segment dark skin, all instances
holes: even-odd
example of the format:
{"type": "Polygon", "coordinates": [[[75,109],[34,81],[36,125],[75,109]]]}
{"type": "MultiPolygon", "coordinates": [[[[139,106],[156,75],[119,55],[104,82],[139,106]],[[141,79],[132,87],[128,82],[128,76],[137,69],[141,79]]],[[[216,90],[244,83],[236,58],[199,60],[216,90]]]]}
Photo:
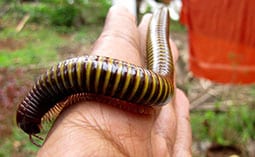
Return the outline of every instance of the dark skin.
{"type": "MultiPolygon", "coordinates": [[[[86,102],[81,102],[66,109],[58,118],[50,132],[44,144],[38,152],[38,156],[95,156],[130,156],[134,157],[149,156],[161,157],[166,156],[187,157],[191,156],[191,144],[192,138],[189,117],[189,101],[183,92],[176,88],[175,95],[171,102],[160,108],[146,108],[134,106],[126,106],[130,111],[115,106],[94,101],[86,102]]],[[[135,18],[124,8],[115,6],[111,8],[107,17],[104,29],[100,37],[96,42],[92,51],[92,55],[97,55],[108,56],[129,62],[137,65],[144,66],[144,53],[147,29],[151,15],[145,15],[139,27],[136,26],[135,18]]],[[[177,59],[177,50],[174,44],[170,41],[175,62],[177,59]]]]}

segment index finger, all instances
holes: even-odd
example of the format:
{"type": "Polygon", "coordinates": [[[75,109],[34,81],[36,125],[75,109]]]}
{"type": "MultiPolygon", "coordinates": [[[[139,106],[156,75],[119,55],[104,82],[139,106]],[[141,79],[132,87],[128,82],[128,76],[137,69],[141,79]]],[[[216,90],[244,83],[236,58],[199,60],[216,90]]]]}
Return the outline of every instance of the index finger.
{"type": "Polygon", "coordinates": [[[138,65],[142,65],[141,62],[139,48],[140,47],[139,40],[139,35],[137,27],[135,18],[126,8],[119,6],[116,5],[111,8],[107,16],[105,26],[103,31],[99,38],[96,42],[93,49],[92,54],[95,55],[109,56],[110,57],[121,60],[138,65]]]}

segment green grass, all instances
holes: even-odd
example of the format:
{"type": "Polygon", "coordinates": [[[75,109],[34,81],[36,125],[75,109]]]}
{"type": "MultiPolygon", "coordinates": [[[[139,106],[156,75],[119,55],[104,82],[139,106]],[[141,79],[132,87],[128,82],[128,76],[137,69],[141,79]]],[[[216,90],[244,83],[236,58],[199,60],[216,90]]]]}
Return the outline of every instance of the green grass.
{"type": "Polygon", "coordinates": [[[173,32],[186,32],[186,29],[184,25],[183,25],[178,21],[171,20],[170,23],[170,31],[173,32]]]}
{"type": "Polygon", "coordinates": [[[85,27],[83,28],[78,31],[74,32],[73,35],[73,41],[76,43],[80,43],[86,45],[86,44],[90,44],[95,41],[96,41],[96,40],[99,36],[103,28],[103,26],[101,25],[91,25],[93,26],[85,27]]]}
{"type": "MultiPolygon", "coordinates": [[[[4,68],[13,69],[21,67],[35,69],[39,66],[44,68],[48,67],[62,59],[62,53],[58,52],[60,47],[66,47],[76,45],[85,45],[92,44],[97,38],[102,29],[103,21],[107,11],[108,5],[101,9],[102,5],[98,3],[100,1],[93,2],[89,2],[93,3],[94,8],[84,10],[83,6],[80,7],[84,12],[82,16],[87,20],[85,24],[83,24],[79,27],[71,26],[71,27],[51,25],[51,19],[47,17],[49,16],[48,10],[55,7],[50,3],[40,3],[36,5],[33,3],[27,3],[21,4],[15,3],[9,3],[6,7],[10,7],[9,11],[1,17],[0,42],[0,68],[4,68]],[[14,29],[26,13],[30,14],[30,18],[21,32],[17,33],[14,29]],[[94,18],[86,19],[87,16],[91,16],[94,18]],[[94,12],[95,8],[99,11],[94,12]]],[[[8,116],[1,123],[5,124],[9,128],[0,133],[1,138],[0,143],[0,157],[11,156],[27,157],[34,156],[39,149],[29,141],[28,135],[24,133],[24,132],[11,122],[7,121],[14,117],[12,113],[8,110],[9,114],[5,114],[8,116]]],[[[32,79],[30,78],[31,73],[26,73],[21,77],[32,79]]],[[[41,135],[47,135],[44,131],[41,135]]],[[[86,7],[91,7],[89,3],[86,7]]],[[[1,10],[4,6],[0,5],[1,10]]],[[[2,105],[0,100],[0,107],[2,105]]],[[[58,16],[62,18],[62,15],[58,16]]],[[[21,79],[17,79],[18,82],[21,79]]],[[[43,141],[39,141],[40,144],[43,141]]]]}
{"type": "Polygon", "coordinates": [[[12,67],[27,66],[33,64],[38,65],[46,65],[49,63],[54,62],[58,60],[57,49],[62,44],[64,44],[64,39],[63,39],[55,32],[50,29],[46,29],[40,28],[35,30],[31,30],[31,28],[26,28],[19,33],[17,33],[13,30],[9,29],[2,32],[0,34],[1,37],[0,40],[12,39],[14,41],[14,45],[16,41],[17,42],[21,43],[21,47],[14,50],[8,49],[0,49],[0,67],[12,67]]]}
{"type": "Polygon", "coordinates": [[[22,156],[31,157],[35,156],[35,155],[39,148],[31,143],[29,140],[28,135],[26,134],[16,127],[13,127],[12,132],[12,136],[10,136],[7,138],[5,138],[1,139],[0,146],[0,157],[13,156],[17,156],[18,154],[22,156]],[[23,153],[20,153],[21,152],[23,153]]]}
{"type": "Polygon", "coordinates": [[[231,107],[228,111],[224,112],[216,112],[212,111],[200,112],[191,113],[191,121],[194,140],[201,141],[208,140],[214,143],[225,145],[244,145],[250,140],[254,140],[255,138],[254,131],[255,133],[255,121],[254,108],[250,107],[246,105],[241,105],[239,106],[231,107]]]}

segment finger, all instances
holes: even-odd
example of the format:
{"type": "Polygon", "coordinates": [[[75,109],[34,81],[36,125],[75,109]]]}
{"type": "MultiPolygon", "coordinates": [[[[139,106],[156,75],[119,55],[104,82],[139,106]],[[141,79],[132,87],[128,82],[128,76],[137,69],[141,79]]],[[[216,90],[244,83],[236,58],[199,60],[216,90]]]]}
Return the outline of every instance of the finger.
{"type": "MultiPolygon", "coordinates": [[[[148,32],[148,28],[150,21],[150,20],[152,16],[151,14],[147,14],[145,15],[144,15],[140,23],[138,28],[140,37],[139,40],[140,38],[140,43],[141,47],[140,49],[143,55],[143,58],[145,58],[146,52],[146,45],[147,33],[150,33],[148,32]]],[[[171,50],[173,56],[173,60],[175,64],[178,58],[178,51],[176,46],[174,42],[170,39],[169,38],[169,42],[171,50]]]]}
{"type": "Polygon", "coordinates": [[[95,55],[100,55],[107,56],[118,59],[127,61],[127,62],[139,65],[141,65],[141,62],[139,54],[139,36],[135,18],[126,8],[116,5],[111,8],[107,16],[105,25],[104,29],[99,38],[96,42],[93,49],[92,54],[95,55]]]}
{"type": "Polygon", "coordinates": [[[162,147],[166,146],[165,147],[166,149],[164,150],[169,150],[168,151],[171,155],[173,151],[173,146],[175,142],[176,132],[176,117],[172,103],[168,103],[168,104],[162,107],[158,116],[155,123],[154,129],[155,129],[154,131],[159,141],[163,141],[165,142],[160,142],[160,146],[154,148],[158,150],[156,151],[158,152],[163,151],[162,147]],[[160,149],[158,149],[157,148],[161,148],[160,149]]]}
{"type": "Polygon", "coordinates": [[[176,157],[187,157],[191,156],[191,150],[192,138],[190,122],[189,111],[189,105],[190,105],[188,100],[184,93],[181,90],[177,89],[176,90],[176,94],[174,102],[175,104],[174,108],[175,107],[177,122],[177,129],[176,140],[174,146],[173,156],[176,157]]]}

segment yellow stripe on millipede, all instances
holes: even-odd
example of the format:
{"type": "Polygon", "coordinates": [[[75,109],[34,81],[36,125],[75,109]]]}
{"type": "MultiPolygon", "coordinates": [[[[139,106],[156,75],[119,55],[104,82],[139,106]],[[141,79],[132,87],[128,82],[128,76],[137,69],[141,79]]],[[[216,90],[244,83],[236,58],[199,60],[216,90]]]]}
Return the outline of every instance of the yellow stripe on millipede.
{"type": "Polygon", "coordinates": [[[90,89],[90,76],[92,64],[92,60],[91,62],[90,57],[88,57],[88,60],[86,66],[86,87],[89,92],[90,89]]]}
{"type": "Polygon", "coordinates": [[[127,68],[128,68],[126,78],[125,83],[120,95],[120,98],[124,98],[123,97],[127,90],[130,83],[131,78],[132,76],[131,77],[131,72],[132,70],[130,65],[128,65],[127,68]]]}
{"type": "Polygon", "coordinates": [[[162,99],[162,100],[166,100],[167,96],[168,98],[169,88],[168,83],[166,79],[163,79],[165,88],[166,88],[164,95],[162,99]]]}
{"type": "Polygon", "coordinates": [[[150,101],[155,93],[156,87],[156,78],[154,77],[156,77],[154,73],[151,73],[152,83],[152,87],[151,92],[147,100],[146,101],[146,105],[149,101],[150,103],[150,101]]]}
{"type": "Polygon", "coordinates": [[[57,78],[57,68],[58,68],[56,64],[55,67],[54,65],[52,70],[53,72],[53,76],[59,90],[61,90],[61,87],[57,78]]]}
{"type": "Polygon", "coordinates": [[[140,75],[140,69],[137,69],[136,71],[135,84],[133,89],[132,92],[128,98],[128,100],[132,100],[132,99],[136,93],[136,91],[137,91],[141,80],[140,75]]]}
{"type": "MultiPolygon", "coordinates": [[[[53,95],[52,90],[50,90],[46,83],[47,79],[46,81],[46,76],[48,75],[43,75],[42,77],[43,85],[50,94],[53,95]]],[[[46,72],[46,74],[47,74],[47,73],[46,72]]]]}
{"type": "Polygon", "coordinates": [[[47,76],[47,80],[50,84],[50,88],[51,87],[53,91],[57,93],[57,91],[55,91],[55,87],[54,89],[51,79],[51,74],[50,70],[47,70],[46,74],[47,76]]]}
{"type": "Polygon", "coordinates": [[[81,61],[82,63],[82,58],[79,58],[76,63],[76,72],[78,85],[81,90],[82,86],[81,75],[81,67],[82,69],[81,65],[82,67],[81,61]]]}
{"type": "Polygon", "coordinates": [[[155,77],[158,77],[159,82],[158,89],[159,87],[159,92],[157,96],[157,97],[152,104],[154,104],[158,101],[162,94],[163,90],[163,83],[161,77],[160,79],[158,75],[155,77]]]}
{"type": "Polygon", "coordinates": [[[70,62],[68,65],[68,75],[71,86],[72,87],[74,87],[74,82],[72,81],[74,81],[72,76],[72,72],[73,62],[70,62]]]}
{"type": "Polygon", "coordinates": [[[106,72],[105,78],[103,86],[103,93],[106,93],[107,87],[109,83],[111,74],[111,72],[113,61],[114,60],[110,59],[108,61],[108,68],[106,72]]]}
{"type": "Polygon", "coordinates": [[[140,102],[142,100],[146,93],[148,89],[149,79],[149,77],[147,71],[144,70],[144,69],[140,69],[144,71],[144,80],[145,78],[144,82],[143,89],[141,94],[137,101],[138,102],[140,102]]]}
{"type": "Polygon", "coordinates": [[[116,91],[118,86],[119,86],[119,84],[121,77],[122,69],[123,67],[121,66],[123,66],[121,62],[118,62],[118,68],[115,81],[114,84],[111,94],[112,97],[114,95],[116,91]]]}
{"type": "Polygon", "coordinates": [[[60,63],[60,69],[61,79],[64,85],[65,89],[68,89],[64,76],[64,72],[65,62],[64,63],[60,63]]]}
{"type": "Polygon", "coordinates": [[[102,65],[103,63],[102,58],[100,55],[98,58],[98,64],[96,69],[95,84],[94,83],[95,87],[95,92],[97,93],[98,92],[98,88],[100,88],[99,85],[100,77],[102,69],[102,65]]]}

